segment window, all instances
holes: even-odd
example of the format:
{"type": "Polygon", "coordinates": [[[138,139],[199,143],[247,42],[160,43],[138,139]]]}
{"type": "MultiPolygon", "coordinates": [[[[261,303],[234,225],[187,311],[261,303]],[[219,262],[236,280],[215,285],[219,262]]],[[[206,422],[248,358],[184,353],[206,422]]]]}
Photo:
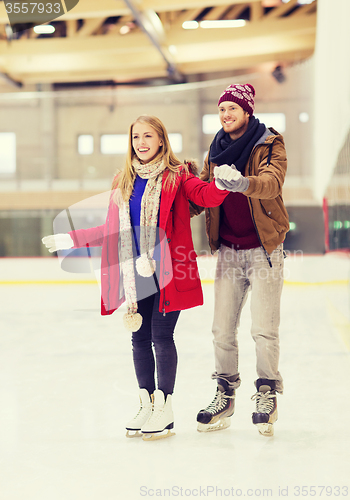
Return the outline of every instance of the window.
{"type": "Polygon", "coordinates": [[[268,127],[272,127],[281,134],[285,132],[286,128],[286,118],[284,113],[257,113],[253,115],[257,118],[268,127]]]}
{"type": "MultiPolygon", "coordinates": [[[[286,129],[286,118],[284,113],[254,113],[254,116],[257,118],[268,127],[272,127],[280,133],[284,133],[286,129]]],[[[216,134],[221,127],[220,120],[218,114],[207,114],[203,115],[202,122],[202,129],[204,134],[216,134]]]]}
{"type": "Polygon", "coordinates": [[[221,126],[220,120],[218,114],[204,114],[202,120],[202,129],[204,134],[215,134],[220,130],[221,126]]]}
{"type": "MultiPolygon", "coordinates": [[[[105,134],[101,136],[101,154],[126,154],[128,146],[128,134],[105,134]]],[[[169,133],[168,135],[170,143],[174,153],[180,153],[183,147],[182,144],[182,134],[178,133],[169,133]]]]}
{"type": "Polygon", "coordinates": [[[0,173],[5,174],[14,174],[16,171],[16,134],[11,132],[7,132],[3,133],[0,133],[0,173]]]}
{"type": "Polygon", "coordinates": [[[182,152],[183,147],[182,142],[182,134],[178,133],[169,133],[168,135],[171,146],[172,149],[174,153],[178,153],[182,152]]]}
{"type": "Polygon", "coordinates": [[[94,149],[94,139],[92,135],[88,135],[86,134],[84,135],[79,135],[78,138],[78,153],[81,155],[89,155],[93,153],[94,149]]]}
{"type": "Polygon", "coordinates": [[[128,134],[103,134],[101,138],[100,146],[102,154],[124,154],[127,152],[128,144],[128,134]]]}

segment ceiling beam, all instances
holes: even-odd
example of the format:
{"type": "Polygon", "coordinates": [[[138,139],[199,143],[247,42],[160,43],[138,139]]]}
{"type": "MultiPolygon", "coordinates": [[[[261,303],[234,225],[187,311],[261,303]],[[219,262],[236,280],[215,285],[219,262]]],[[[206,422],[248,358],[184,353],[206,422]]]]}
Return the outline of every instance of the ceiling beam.
{"type": "Polygon", "coordinates": [[[225,6],[220,6],[212,8],[208,13],[203,19],[208,20],[219,20],[223,18],[224,17],[222,17],[229,8],[227,5],[223,5],[225,6]]]}
{"type": "MultiPolygon", "coordinates": [[[[36,57],[47,56],[51,58],[65,56],[93,57],[95,53],[118,54],[126,53],[131,57],[133,53],[145,50],[151,46],[151,42],[139,31],[124,36],[120,35],[113,35],[109,36],[99,35],[85,39],[79,37],[65,38],[46,38],[44,44],[42,39],[23,39],[13,40],[10,45],[5,41],[0,41],[0,61],[5,60],[9,64],[18,57],[26,59],[30,65],[29,57],[36,57]]],[[[249,23],[241,28],[222,29],[216,28],[208,30],[203,29],[191,30],[185,30],[178,26],[167,33],[167,41],[168,45],[185,46],[192,45],[198,49],[199,44],[206,48],[212,43],[227,42],[238,40],[255,39],[259,37],[273,38],[277,35],[302,35],[316,32],[316,13],[300,18],[293,18],[293,16],[256,23],[249,23]]]]}
{"type": "MultiPolygon", "coordinates": [[[[81,0],[73,9],[57,19],[64,21],[71,19],[104,18],[118,16],[128,15],[130,10],[123,0],[81,0]]],[[[142,0],[137,5],[140,10],[150,9],[158,13],[163,12],[176,11],[221,6],[225,5],[230,6],[238,4],[246,3],[246,0],[171,0],[167,1],[161,0],[142,0]]],[[[0,24],[6,24],[9,22],[5,7],[4,2],[0,2],[0,24]]],[[[260,2],[260,0],[250,0],[250,3],[256,2],[260,2]]]]}
{"type": "Polygon", "coordinates": [[[85,19],[84,22],[83,26],[76,32],[76,35],[80,37],[85,37],[93,35],[103,24],[105,20],[105,18],[88,18],[90,19],[85,19]]]}
{"type": "Polygon", "coordinates": [[[75,36],[78,30],[78,24],[77,20],[70,20],[66,21],[66,36],[69,38],[75,36]]]}
{"type": "Polygon", "coordinates": [[[294,17],[301,17],[313,12],[316,10],[316,6],[317,4],[316,0],[314,0],[312,3],[301,6],[294,12],[291,15],[294,17]]]}
{"type": "MultiPolygon", "coordinates": [[[[272,47],[270,52],[265,54],[251,55],[244,54],[242,57],[236,57],[231,54],[219,59],[215,56],[207,60],[201,60],[179,63],[179,68],[183,74],[189,75],[199,73],[205,73],[225,71],[228,69],[232,71],[240,69],[250,68],[265,63],[270,62],[279,63],[281,60],[292,63],[301,61],[311,56],[314,50],[314,37],[309,37],[309,42],[304,38],[301,42],[296,39],[288,51],[283,47],[279,50],[272,47]]],[[[91,68],[84,70],[77,70],[65,71],[49,74],[45,72],[33,74],[29,73],[25,75],[21,74],[15,75],[18,79],[23,77],[23,81],[28,84],[40,82],[44,83],[59,82],[65,82],[113,80],[119,83],[127,83],[133,81],[156,78],[164,78],[168,76],[166,70],[161,64],[153,66],[153,65],[133,67],[127,67],[121,66],[112,68],[106,64],[104,68],[98,67],[95,71],[91,68]]]]}
{"type": "MultiPolygon", "coordinates": [[[[151,8],[159,12],[166,10],[183,10],[191,8],[201,8],[222,6],[224,5],[231,6],[235,4],[239,4],[246,3],[248,0],[167,0],[166,2],[163,0],[142,0],[142,8],[151,8]]],[[[249,0],[252,2],[260,2],[260,0],[249,0]]]]}
{"type": "Polygon", "coordinates": [[[255,2],[250,4],[250,20],[251,22],[255,22],[259,21],[263,18],[264,14],[264,9],[261,2],[255,2]]]}
{"type": "Polygon", "coordinates": [[[23,87],[22,86],[22,82],[16,80],[11,77],[7,74],[0,71],[0,81],[4,82],[12,87],[19,88],[23,87]]]}
{"type": "MultiPolygon", "coordinates": [[[[0,66],[12,79],[27,83],[99,80],[111,78],[117,81],[131,81],[136,78],[151,78],[167,76],[167,69],[161,56],[141,31],[124,36],[117,35],[113,36],[97,35],[93,37],[53,38],[47,39],[43,45],[40,39],[23,39],[15,40],[10,44],[4,41],[0,42],[0,66]]],[[[316,29],[316,14],[301,18],[285,17],[264,22],[248,23],[246,27],[237,29],[219,29],[186,31],[180,28],[172,29],[167,33],[167,43],[176,46],[177,52],[174,57],[179,71],[185,74],[200,72],[222,71],[228,68],[233,69],[245,68],[250,65],[270,61],[299,61],[312,54],[314,49],[316,29]]]]}
{"type": "Polygon", "coordinates": [[[282,50],[259,55],[244,55],[244,57],[232,57],[221,58],[220,60],[214,59],[209,59],[206,61],[197,61],[188,63],[184,63],[178,66],[184,74],[189,74],[204,73],[240,70],[254,67],[266,63],[273,63],[278,64],[282,60],[286,63],[294,63],[299,62],[308,58],[313,54],[314,48],[314,39],[310,39],[310,47],[305,46],[305,39],[301,47],[298,43],[297,39],[292,49],[288,51],[282,50]]]}
{"type": "MultiPolygon", "coordinates": [[[[286,17],[272,20],[254,23],[248,23],[243,27],[226,29],[214,28],[209,30],[205,29],[187,30],[175,29],[168,32],[167,39],[168,43],[175,46],[188,45],[192,45],[198,49],[200,44],[206,50],[212,43],[221,42],[228,43],[235,40],[241,41],[252,40],[256,40],[259,36],[268,39],[278,36],[289,35],[300,36],[305,34],[316,33],[316,13],[302,18],[286,17]]],[[[261,50],[257,45],[256,50],[261,50]]]]}
{"type": "Polygon", "coordinates": [[[184,22],[194,20],[200,15],[203,10],[204,9],[191,9],[186,11],[179,14],[176,19],[173,23],[169,23],[168,28],[172,29],[175,27],[181,27],[184,22]]]}
{"type": "Polygon", "coordinates": [[[152,10],[138,10],[133,0],[124,0],[127,5],[134,16],[137,23],[149,39],[167,65],[168,76],[175,81],[183,81],[183,76],[178,71],[175,63],[169,51],[164,49],[163,44],[165,35],[163,26],[157,14],[152,10]]]}
{"type": "MultiPolygon", "coordinates": [[[[117,23],[109,23],[105,25],[105,29],[104,36],[108,37],[111,36],[115,36],[120,34],[120,29],[124,26],[125,26],[129,23],[135,24],[134,23],[134,19],[132,15],[127,15],[129,16],[124,16],[120,18],[119,18],[117,23]]],[[[135,28],[136,27],[131,28],[134,30],[135,28]]]]}
{"type": "Polygon", "coordinates": [[[229,10],[225,15],[225,19],[234,20],[239,18],[239,17],[244,11],[248,6],[247,2],[242,4],[240,4],[236,5],[229,9],[229,10]]]}
{"type": "Polygon", "coordinates": [[[267,20],[274,18],[277,18],[282,16],[288,12],[294,7],[297,5],[299,0],[289,0],[289,2],[281,5],[280,6],[270,10],[266,15],[265,13],[264,19],[267,20]]]}

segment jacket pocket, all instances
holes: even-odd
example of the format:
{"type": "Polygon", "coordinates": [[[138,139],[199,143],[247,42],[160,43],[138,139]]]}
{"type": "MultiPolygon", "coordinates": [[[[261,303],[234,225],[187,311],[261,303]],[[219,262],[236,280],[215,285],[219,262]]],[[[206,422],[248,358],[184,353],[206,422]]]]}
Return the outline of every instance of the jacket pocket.
{"type": "Polygon", "coordinates": [[[177,291],[182,292],[189,291],[196,288],[200,285],[200,279],[198,271],[197,262],[195,261],[186,261],[182,262],[173,260],[173,274],[175,287],[177,291]]]}
{"type": "Polygon", "coordinates": [[[288,220],[281,208],[277,203],[276,200],[260,200],[260,201],[264,215],[267,216],[271,223],[278,233],[279,233],[285,230],[289,227],[288,220]]]}

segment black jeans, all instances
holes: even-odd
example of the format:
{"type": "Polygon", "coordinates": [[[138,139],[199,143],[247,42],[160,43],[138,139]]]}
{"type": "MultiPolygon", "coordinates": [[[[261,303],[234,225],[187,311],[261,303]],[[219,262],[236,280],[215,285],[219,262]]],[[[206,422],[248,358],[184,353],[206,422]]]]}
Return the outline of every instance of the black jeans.
{"type": "Polygon", "coordinates": [[[140,388],[145,388],[151,395],[156,388],[163,391],[165,396],[172,394],[174,389],[177,365],[177,352],[173,337],[174,331],[180,312],[176,311],[168,313],[164,316],[159,310],[159,306],[160,294],[157,282],[153,277],[149,278],[141,278],[139,275],[136,280],[138,296],[145,298],[138,300],[138,311],[141,315],[143,320],[141,327],[138,331],[132,333],[133,359],[137,379],[140,388]],[[152,292],[152,287],[157,291],[148,296],[145,290],[152,292]],[[155,367],[157,372],[157,388],[155,380],[155,367]]]}

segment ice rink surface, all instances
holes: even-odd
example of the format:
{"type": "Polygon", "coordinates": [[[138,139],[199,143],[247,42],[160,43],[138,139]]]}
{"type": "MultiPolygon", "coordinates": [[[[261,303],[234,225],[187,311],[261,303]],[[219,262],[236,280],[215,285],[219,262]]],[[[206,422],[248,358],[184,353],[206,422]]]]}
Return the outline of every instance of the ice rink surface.
{"type": "Polygon", "coordinates": [[[138,411],[138,389],[133,369],[129,336],[121,324],[124,308],[107,318],[99,315],[99,286],[88,284],[39,285],[35,284],[0,285],[0,500],[104,500],[152,498],[289,498],[293,497],[336,498],[350,497],[350,396],[349,289],[347,283],[285,284],[282,298],[281,347],[280,370],[284,378],[285,394],[278,397],[279,418],[272,438],[261,437],[251,422],[251,414],[254,409],[255,354],[250,332],[249,300],[244,308],[239,333],[242,384],[236,396],[236,410],[230,429],[204,434],[196,431],[196,413],[213,399],[216,386],[210,377],[213,367],[211,327],[213,312],[213,284],[204,284],[205,305],[181,313],[176,330],[176,341],[179,359],[177,380],[173,400],[176,437],[148,443],[125,437],[125,423],[138,411]]]}

